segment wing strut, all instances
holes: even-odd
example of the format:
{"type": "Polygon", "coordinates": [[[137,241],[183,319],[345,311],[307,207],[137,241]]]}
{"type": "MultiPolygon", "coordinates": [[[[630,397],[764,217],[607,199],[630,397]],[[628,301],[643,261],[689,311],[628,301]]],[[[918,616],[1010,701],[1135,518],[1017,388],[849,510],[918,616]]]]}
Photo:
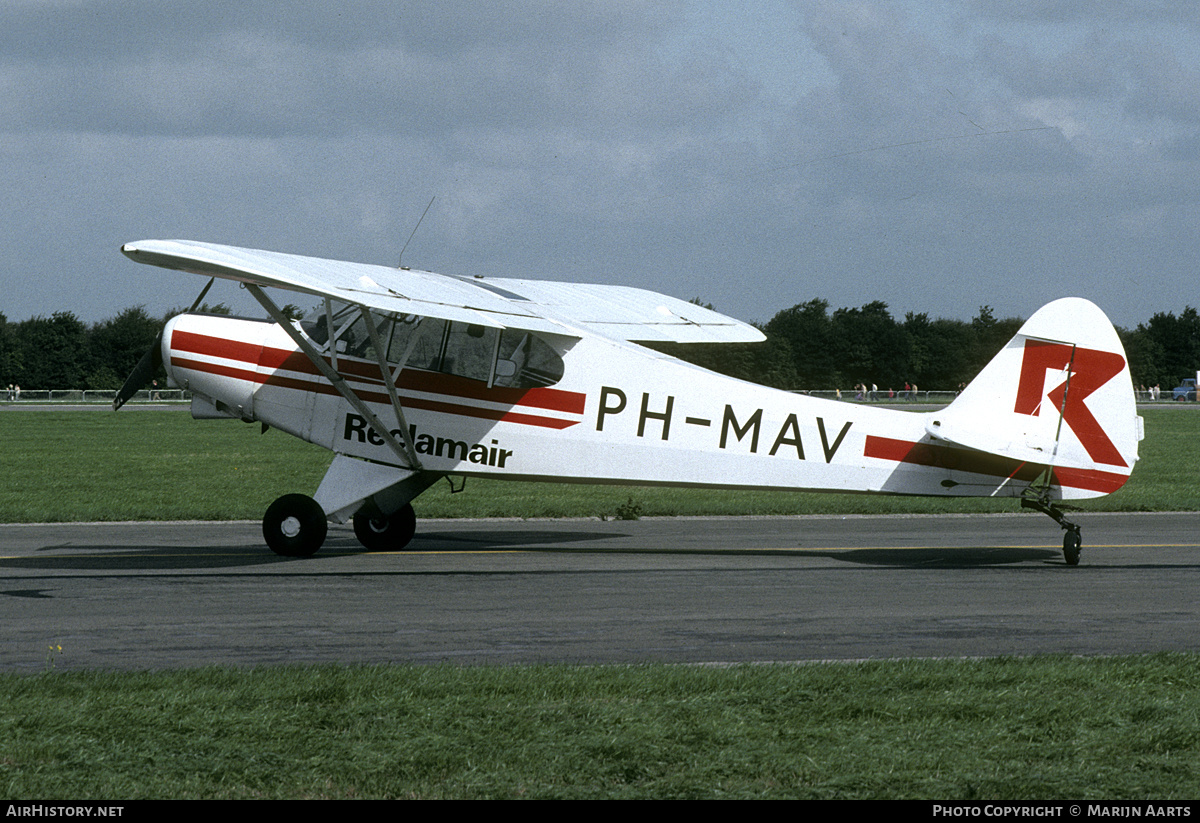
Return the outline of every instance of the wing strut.
{"type": "MultiPolygon", "coordinates": [[[[370,311],[364,306],[359,307],[376,354],[376,358],[399,424],[404,446],[411,464],[415,468],[420,469],[420,463],[416,453],[409,428],[399,399],[395,380],[386,360],[386,349],[370,311]]],[[[397,378],[404,365],[415,341],[411,341],[405,356],[396,371],[397,378]]]]}
{"type": "MultiPolygon", "coordinates": [[[[385,367],[384,374],[401,427],[400,432],[404,442],[399,441],[349,386],[341,375],[322,357],[320,353],[295,327],[291,321],[256,284],[244,283],[246,288],[264,308],[271,317],[293,340],[322,374],[345,399],[360,413],[400,459],[403,466],[418,472],[423,469],[413,446],[408,428],[405,424],[393,383],[385,367]]],[[[378,339],[378,335],[369,319],[368,328],[374,342],[378,339]]]]}

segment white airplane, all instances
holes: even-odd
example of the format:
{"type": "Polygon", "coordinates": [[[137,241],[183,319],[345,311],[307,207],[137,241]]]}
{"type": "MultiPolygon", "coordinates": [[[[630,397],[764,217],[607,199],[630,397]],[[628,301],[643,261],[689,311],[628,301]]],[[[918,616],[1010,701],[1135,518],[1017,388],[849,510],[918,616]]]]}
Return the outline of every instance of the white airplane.
{"type": "Polygon", "coordinates": [[[258,421],[334,451],[333,463],[313,496],[287,494],[270,505],[262,523],[266,543],[281,556],[310,556],[323,544],[329,522],[353,521],[357,538],[371,550],[401,550],[416,532],[412,500],[446,475],[541,481],[1009,498],[1049,515],[1064,529],[1064,560],[1077,564],[1081,546],[1080,527],[1064,518],[1060,501],[1102,496],[1121,488],[1132,472],[1143,430],[1123,349],[1114,328],[1100,309],[1082,298],[1060,298],[1039,310],[949,407],[926,414],[813,398],[728,378],[637,345],[641,342],[750,342],[764,339],[756,328],[690,303],[635,288],[500,278],[460,277],[186,241],[150,240],[125,245],[121,251],[137,262],[241,282],[267,311],[270,321],[188,313],[173,318],[113,401],[118,409],[164,364],[171,384],[191,391],[193,417],[258,421]],[[301,321],[290,320],[265,291],[269,287],[319,297],[319,305],[301,321]]]}

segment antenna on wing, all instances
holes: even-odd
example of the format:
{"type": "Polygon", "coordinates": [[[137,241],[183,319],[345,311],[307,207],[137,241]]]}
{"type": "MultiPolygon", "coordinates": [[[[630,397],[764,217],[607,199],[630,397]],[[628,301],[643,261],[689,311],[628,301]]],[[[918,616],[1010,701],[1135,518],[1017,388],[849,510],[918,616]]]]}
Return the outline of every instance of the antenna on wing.
{"type": "Polygon", "coordinates": [[[436,199],[436,196],[431,198],[429,203],[419,219],[408,239],[401,250],[397,267],[401,269],[405,268],[402,264],[402,260],[403,254],[416,232],[427,213],[436,199]]]}

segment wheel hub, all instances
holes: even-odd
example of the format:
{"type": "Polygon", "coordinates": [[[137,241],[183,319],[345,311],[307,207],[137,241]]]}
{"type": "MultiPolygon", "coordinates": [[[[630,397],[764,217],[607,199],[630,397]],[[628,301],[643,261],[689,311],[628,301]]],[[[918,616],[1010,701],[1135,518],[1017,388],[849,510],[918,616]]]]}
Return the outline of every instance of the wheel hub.
{"type": "Polygon", "coordinates": [[[283,520],[280,527],[283,535],[289,538],[295,538],[300,532],[301,528],[300,521],[295,517],[288,517],[283,520]]]}

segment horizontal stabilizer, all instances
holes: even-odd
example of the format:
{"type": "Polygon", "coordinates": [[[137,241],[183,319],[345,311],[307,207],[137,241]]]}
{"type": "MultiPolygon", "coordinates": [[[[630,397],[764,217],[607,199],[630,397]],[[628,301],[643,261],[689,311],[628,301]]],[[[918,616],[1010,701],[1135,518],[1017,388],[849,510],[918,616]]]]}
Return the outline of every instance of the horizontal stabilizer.
{"type": "Polygon", "coordinates": [[[1057,442],[1051,432],[1049,437],[1043,432],[1034,431],[1027,427],[1015,426],[1008,431],[975,428],[970,421],[955,419],[961,416],[941,415],[927,425],[926,430],[930,436],[947,444],[986,452],[1014,460],[1048,465],[1055,461],[1057,442]]]}

